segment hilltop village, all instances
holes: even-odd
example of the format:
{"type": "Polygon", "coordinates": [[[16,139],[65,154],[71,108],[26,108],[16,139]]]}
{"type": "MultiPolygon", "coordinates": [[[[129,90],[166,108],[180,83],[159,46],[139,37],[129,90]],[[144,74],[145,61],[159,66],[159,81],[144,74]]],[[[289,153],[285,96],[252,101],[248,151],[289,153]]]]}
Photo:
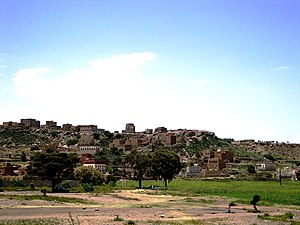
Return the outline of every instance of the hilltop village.
{"type": "Polygon", "coordinates": [[[121,178],[130,179],[134,176],[130,168],[126,168],[119,158],[129,153],[133,150],[144,152],[152,152],[160,148],[166,148],[173,151],[180,156],[180,160],[183,166],[178,176],[185,178],[200,178],[223,177],[243,179],[254,179],[261,180],[278,178],[280,172],[280,177],[298,180],[300,168],[300,144],[280,143],[274,141],[266,142],[250,140],[234,141],[236,140],[218,138],[214,132],[203,130],[191,130],[185,129],[169,130],[165,127],[158,127],[154,129],[147,129],[142,132],[136,132],[134,123],[127,123],[121,132],[116,131],[112,133],[104,129],[100,129],[95,125],[80,125],[64,124],[58,127],[57,122],[49,121],[42,125],[35,119],[21,119],[20,122],[4,122],[0,127],[0,179],[5,180],[23,179],[32,154],[36,152],[41,152],[51,149],[68,153],[76,153],[80,158],[79,166],[86,166],[95,168],[103,175],[111,174],[113,166],[115,175],[121,178]]]}

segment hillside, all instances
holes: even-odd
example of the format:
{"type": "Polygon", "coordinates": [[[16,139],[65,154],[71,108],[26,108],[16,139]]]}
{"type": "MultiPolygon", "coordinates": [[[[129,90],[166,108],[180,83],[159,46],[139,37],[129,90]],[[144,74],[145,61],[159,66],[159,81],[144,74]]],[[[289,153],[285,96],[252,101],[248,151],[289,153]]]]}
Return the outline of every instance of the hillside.
{"type": "Polygon", "coordinates": [[[300,144],[295,144],[272,142],[256,142],[252,140],[235,141],[232,139],[223,139],[218,137],[212,132],[200,130],[175,130],[164,133],[159,133],[147,134],[143,133],[125,134],[114,134],[107,131],[100,133],[88,133],[83,134],[76,132],[65,132],[60,130],[28,129],[17,128],[13,129],[3,127],[0,131],[0,150],[2,153],[8,151],[20,151],[29,150],[38,146],[54,145],[57,146],[69,146],[74,144],[85,145],[96,145],[106,149],[115,140],[127,140],[138,139],[140,144],[137,148],[148,150],[161,146],[165,146],[188,157],[200,157],[205,150],[210,150],[214,151],[220,148],[224,148],[233,151],[235,157],[246,157],[252,160],[263,160],[265,155],[269,155],[276,160],[282,160],[292,162],[299,160],[300,156],[300,144]],[[171,144],[164,140],[171,136],[176,137],[176,143],[171,144]]]}

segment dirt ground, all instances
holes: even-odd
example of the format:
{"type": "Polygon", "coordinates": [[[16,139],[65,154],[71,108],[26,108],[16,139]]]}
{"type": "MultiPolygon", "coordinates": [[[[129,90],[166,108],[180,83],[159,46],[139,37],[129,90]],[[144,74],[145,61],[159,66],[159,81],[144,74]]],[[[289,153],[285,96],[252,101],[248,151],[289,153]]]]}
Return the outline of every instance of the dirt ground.
{"type": "MultiPolygon", "coordinates": [[[[132,191],[120,191],[104,195],[80,193],[54,194],[48,193],[51,195],[87,199],[96,203],[92,205],[70,204],[37,200],[12,200],[1,197],[2,195],[9,194],[18,194],[25,195],[42,194],[37,192],[6,192],[0,193],[0,220],[44,218],[48,218],[69,219],[71,215],[75,222],[79,221],[82,225],[105,224],[122,224],[126,221],[132,220],[137,224],[175,224],[176,222],[184,224],[188,224],[199,220],[206,224],[255,224],[259,225],[268,224],[290,224],[288,223],[257,219],[258,214],[247,212],[248,209],[252,209],[251,205],[238,204],[237,206],[232,207],[232,213],[227,213],[227,209],[229,201],[224,198],[218,197],[192,197],[161,195],[155,191],[149,190],[136,190],[132,191]],[[118,215],[123,221],[114,221],[118,215]]],[[[294,221],[300,221],[300,207],[290,206],[274,206],[270,207],[262,206],[258,206],[262,214],[279,215],[288,212],[292,212],[295,216],[294,221]]]]}

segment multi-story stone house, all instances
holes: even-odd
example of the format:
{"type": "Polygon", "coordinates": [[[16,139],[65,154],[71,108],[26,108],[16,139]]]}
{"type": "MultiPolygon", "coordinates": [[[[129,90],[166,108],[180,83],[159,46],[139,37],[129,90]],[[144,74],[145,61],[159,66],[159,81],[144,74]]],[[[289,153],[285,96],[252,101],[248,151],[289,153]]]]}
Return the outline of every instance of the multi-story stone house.
{"type": "Polygon", "coordinates": [[[72,124],[63,124],[62,126],[62,130],[65,131],[71,131],[72,129],[72,124]]]}
{"type": "Polygon", "coordinates": [[[93,154],[93,156],[96,152],[101,150],[99,146],[94,146],[82,145],[78,145],[78,149],[77,154],[80,155],[85,154],[83,153],[88,154],[86,153],[93,154]]]}
{"type": "Polygon", "coordinates": [[[214,153],[214,157],[224,160],[226,162],[233,162],[234,160],[234,156],[232,152],[228,150],[223,149],[219,149],[214,153]]]}
{"type": "Polygon", "coordinates": [[[113,139],[113,142],[108,145],[111,147],[116,147],[123,150],[127,151],[132,149],[132,144],[131,140],[125,139],[113,139]]]}
{"type": "Polygon", "coordinates": [[[8,176],[15,175],[14,170],[14,169],[13,165],[7,162],[4,163],[3,162],[1,166],[0,164],[0,175],[4,176],[8,176]]]}
{"type": "Polygon", "coordinates": [[[78,128],[79,128],[79,132],[84,133],[92,133],[97,132],[97,126],[95,125],[79,125],[78,128]]]}
{"type": "Polygon", "coordinates": [[[176,144],[176,136],[174,134],[170,133],[161,133],[159,134],[158,134],[160,139],[162,142],[163,143],[166,145],[170,146],[176,144]]]}
{"type": "Polygon", "coordinates": [[[222,159],[218,158],[210,158],[212,159],[208,159],[207,168],[209,170],[221,170],[225,168],[226,168],[226,164],[222,159]]]}
{"type": "Polygon", "coordinates": [[[125,133],[132,133],[130,134],[135,133],[135,125],[132,123],[127,123],[125,126],[124,134],[125,133]]]}
{"type": "Polygon", "coordinates": [[[3,122],[3,127],[16,128],[21,128],[25,126],[23,124],[11,121],[7,122],[3,122]]]}
{"type": "Polygon", "coordinates": [[[43,126],[47,129],[49,129],[56,130],[60,128],[61,127],[57,126],[57,122],[51,121],[46,121],[46,124],[43,126]]]}
{"type": "Polygon", "coordinates": [[[168,132],[167,128],[163,127],[157,127],[156,129],[155,127],[154,133],[164,133],[168,132]]]}
{"type": "Polygon", "coordinates": [[[95,159],[93,155],[94,154],[87,153],[83,153],[81,158],[81,162],[83,166],[85,166],[93,168],[97,170],[102,174],[105,174],[107,171],[107,165],[105,164],[100,162],[100,160],[95,159]]]}
{"type": "Polygon", "coordinates": [[[38,128],[40,128],[40,121],[39,121],[35,119],[27,118],[29,119],[21,119],[20,121],[22,125],[23,123],[25,127],[38,128]]]}

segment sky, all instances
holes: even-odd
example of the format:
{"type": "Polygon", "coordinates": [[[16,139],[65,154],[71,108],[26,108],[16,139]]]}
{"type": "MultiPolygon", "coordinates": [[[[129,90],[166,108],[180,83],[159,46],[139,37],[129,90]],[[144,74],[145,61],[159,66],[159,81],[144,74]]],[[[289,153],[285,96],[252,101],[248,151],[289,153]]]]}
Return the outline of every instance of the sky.
{"type": "Polygon", "coordinates": [[[78,125],[94,124],[111,132],[125,129],[125,123],[134,123],[137,131],[163,126],[169,129],[193,129],[213,131],[219,138],[248,139],[296,143],[300,142],[300,0],[255,0],[251,1],[229,0],[125,0],[85,0],[53,0],[49,1],[33,0],[0,0],[0,122],[9,121],[19,122],[21,118],[32,118],[40,120],[43,125],[47,119],[55,121],[60,125],[67,123],[78,125]]]}

